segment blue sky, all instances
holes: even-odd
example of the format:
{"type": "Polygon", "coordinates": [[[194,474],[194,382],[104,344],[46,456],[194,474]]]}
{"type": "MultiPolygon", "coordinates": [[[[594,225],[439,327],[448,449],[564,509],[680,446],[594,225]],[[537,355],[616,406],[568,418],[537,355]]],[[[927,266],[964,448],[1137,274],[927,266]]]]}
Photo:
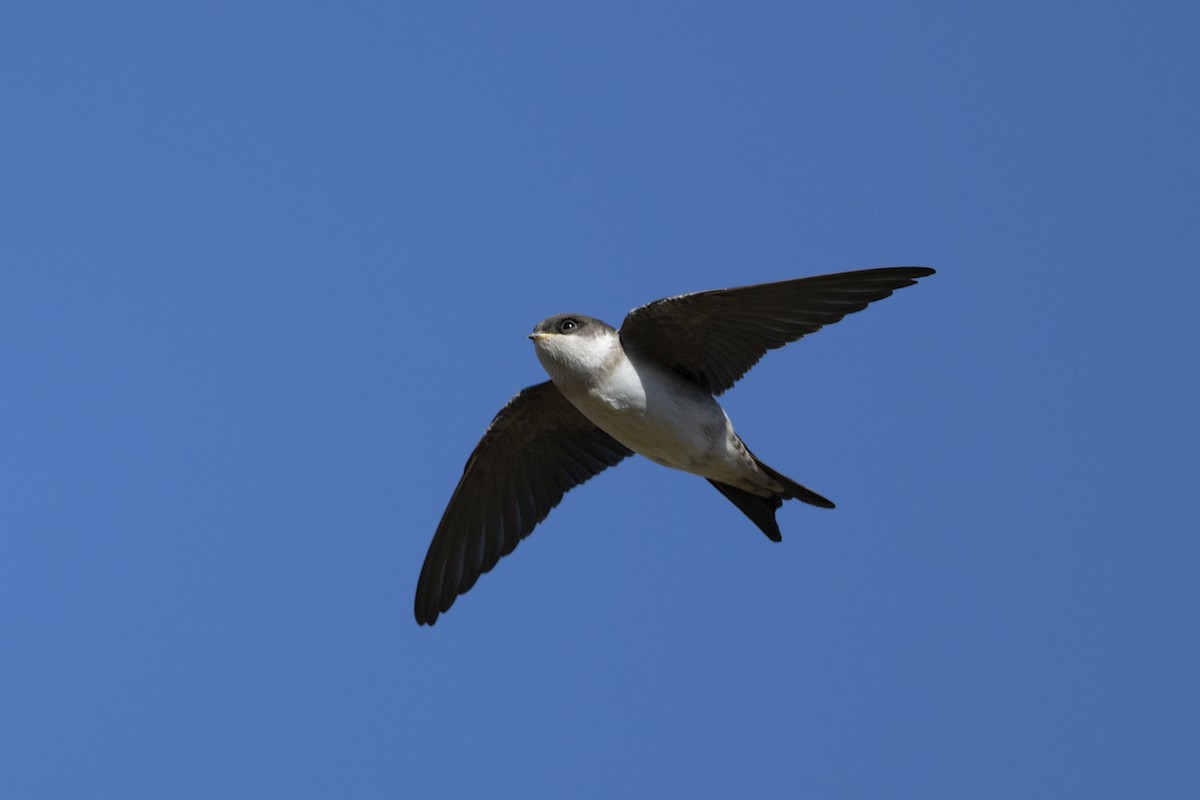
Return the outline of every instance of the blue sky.
{"type": "Polygon", "coordinates": [[[1182,797],[1200,793],[1198,522],[1200,352],[1194,332],[1200,276],[1200,14],[1192,3],[994,4],[138,4],[13,3],[0,12],[0,478],[0,796],[29,798],[168,797],[1182,797]],[[744,438],[764,461],[839,503],[835,512],[789,503],[778,513],[785,541],[773,545],[702,480],[634,459],[580,488],[431,629],[415,625],[410,607],[421,560],[464,461],[491,417],[516,390],[545,378],[524,335],[545,315],[576,310],[617,324],[630,308],[669,294],[867,267],[930,264],[939,274],[766,359],[722,400],[744,438]]]}

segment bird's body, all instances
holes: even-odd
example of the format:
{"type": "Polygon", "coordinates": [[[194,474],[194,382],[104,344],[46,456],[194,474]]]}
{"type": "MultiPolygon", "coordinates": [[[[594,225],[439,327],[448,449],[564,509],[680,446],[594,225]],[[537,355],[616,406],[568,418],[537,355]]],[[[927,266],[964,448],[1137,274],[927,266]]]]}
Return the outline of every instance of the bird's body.
{"type": "Polygon", "coordinates": [[[635,452],[660,465],[704,477],[774,542],[782,539],[774,514],[786,498],[830,509],[834,503],[768,467],[748,450],[716,399],[770,350],[800,338],[934,272],[924,267],[896,267],[845,273],[676,296],[631,310],[620,330],[585,315],[560,314],[541,321],[530,335],[538,358],[552,380],[520,391],[495,417],[467,463],[429,549],[417,587],[415,613],[419,623],[431,624],[538,524],[569,490],[635,452]]]}
{"type": "Polygon", "coordinates": [[[567,318],[596,329],[595,335],[570,337],[533,334],[537,355],[556,387],[588,419],[626,447],[660,465],[765,494],[769,490],[778,490],[755,465],[735,431],[726,413],[712,395],[678,373],[636,353],[624,350],[618,333],[600,321],[573,314],[567,318]]]}

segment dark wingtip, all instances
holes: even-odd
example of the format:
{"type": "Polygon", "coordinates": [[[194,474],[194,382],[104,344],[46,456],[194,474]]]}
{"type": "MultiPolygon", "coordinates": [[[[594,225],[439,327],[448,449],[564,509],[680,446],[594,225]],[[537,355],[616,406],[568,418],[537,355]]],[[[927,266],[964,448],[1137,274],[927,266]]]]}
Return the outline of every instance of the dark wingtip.
{"type": "Polygon", "coordinates": [[[893,280],[898,278],[901,280],[895,284],[894,289],[896,290],[915,285],[919,279],[925,278],[935,274],[935,270],[929,267],[917,266],[899,267],[882,268],[877,272],[882,277],[887,277],[893,280]]]}
{"type": "Polygon", "coordinates": [[[413,608],[415,620],[419,626],[433,626],[444,609],[439,609],[438,604],[427,597],[427,588],[425,584],[425,575],[423,574],[419,583],[413,608]]]}

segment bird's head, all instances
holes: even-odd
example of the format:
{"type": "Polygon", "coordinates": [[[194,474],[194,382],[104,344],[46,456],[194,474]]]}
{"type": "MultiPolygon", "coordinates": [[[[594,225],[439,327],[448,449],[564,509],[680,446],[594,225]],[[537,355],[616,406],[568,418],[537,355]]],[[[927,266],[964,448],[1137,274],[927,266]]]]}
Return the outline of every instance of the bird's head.
{"type": "Polygon", "coordinates": [[[557,383],[585,383],[607,371],[614,359],[622,353],[618,332],[602,321],[579,314],[559,314],[541,321],[528,336],[534,343],[537,356],[551,378],[557,383]]]}

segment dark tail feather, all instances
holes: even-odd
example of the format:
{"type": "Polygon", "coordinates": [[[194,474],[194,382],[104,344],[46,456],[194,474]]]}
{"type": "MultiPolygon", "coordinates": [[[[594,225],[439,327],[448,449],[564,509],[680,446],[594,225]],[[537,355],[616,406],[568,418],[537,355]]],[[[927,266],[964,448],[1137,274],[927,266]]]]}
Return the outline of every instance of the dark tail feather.
{"type": "Polygon", "coordinates": [[[708,481],[750,519],[771,540],[777,542],[782,540],[781,532],[775,519],[775,512],[781,507],[783,499],[796,499],[811,505],[830,509],[835,507],[833,502],[784,476],[764,464],[751,454],[759,468],[767,475],[784,487],[783,491],[771,496],[761,496],[726,484],[711,480],[708,481]]]}
{"type": "Polygon", "coordinates": [[[766,465],[751,454],[759,468],[774,480],[785,487],[785,491],[781,496],[791,499],[796,499],[808,504],[827,509],[835,508],[835,503],[784,476],[766,465]]]}
{"type": "Polygon", "coordinates": [[[775,518],[775,512],[782,504],[782,499],[778,496],[764,497],[711,479],[708,481],[750,519],[771,541],[782,542],[782,536],[775,518]]]}

